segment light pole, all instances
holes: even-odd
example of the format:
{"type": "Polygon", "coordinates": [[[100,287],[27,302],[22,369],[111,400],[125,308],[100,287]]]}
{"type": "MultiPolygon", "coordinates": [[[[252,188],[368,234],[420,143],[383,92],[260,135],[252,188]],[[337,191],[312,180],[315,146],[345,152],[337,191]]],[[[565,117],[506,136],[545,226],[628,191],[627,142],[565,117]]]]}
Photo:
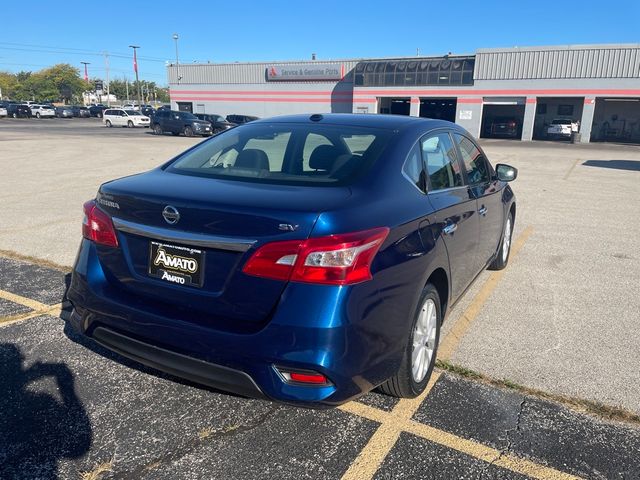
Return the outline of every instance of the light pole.
{"type": "Polygon", "coordinates": [[[129,47],[133,49],[134,55],[134,69],[136,77],[137,88],[138,108],[141,110],[142,105],[141,100],[141,92],[139,78],[137,60],[137,56],[136,52],[139,47],[140,49],[140,46],[134,45],[129,45],[129,47]]]}
{"type": "Polygon", "coordinates": [[[179,66],[178,45],[178,41],[179,37],[177,33],[173,33],[173,38],[175,42],[176,61],[177,77],[177,82],[179,85],[181,79],[179,70],[179,66]]]}

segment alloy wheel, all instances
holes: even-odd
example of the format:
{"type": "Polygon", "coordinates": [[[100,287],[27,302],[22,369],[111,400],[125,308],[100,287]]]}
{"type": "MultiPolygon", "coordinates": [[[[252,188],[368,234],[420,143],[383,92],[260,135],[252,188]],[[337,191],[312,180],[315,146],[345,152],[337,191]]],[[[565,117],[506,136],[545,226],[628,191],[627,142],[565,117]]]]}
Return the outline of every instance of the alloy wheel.
{"type": "Polygon", "coordinates": [[[437,310],[436,305],[433,299],[427,298],[421,309],[414,329],[412,347],[412,374],[414,382],[419,383],[423,381],[429,369],[436,347],[437,319],[437,310]]]}

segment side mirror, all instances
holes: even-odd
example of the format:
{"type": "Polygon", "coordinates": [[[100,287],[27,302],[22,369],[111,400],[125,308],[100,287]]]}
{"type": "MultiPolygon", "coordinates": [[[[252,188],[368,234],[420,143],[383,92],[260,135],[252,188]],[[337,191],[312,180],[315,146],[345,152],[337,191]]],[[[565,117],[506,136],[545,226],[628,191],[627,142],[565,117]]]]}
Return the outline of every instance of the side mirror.
{"type": "Polygon", "coordinates": [[[497,178],[501,181],[508,182],[515,180],[517,177],[518,171],[516,168],[506,164],[496,164],[496,174],[497,178]]]}

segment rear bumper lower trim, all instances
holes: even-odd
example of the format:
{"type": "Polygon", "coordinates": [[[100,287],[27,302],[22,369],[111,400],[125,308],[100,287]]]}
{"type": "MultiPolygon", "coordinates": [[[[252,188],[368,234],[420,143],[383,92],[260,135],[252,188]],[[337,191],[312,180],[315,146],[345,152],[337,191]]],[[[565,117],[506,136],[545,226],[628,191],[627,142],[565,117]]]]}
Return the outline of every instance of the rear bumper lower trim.
{"type": "Polygon", "coordinates": [[[97,327],[93,333],[92,338],[105,347],[135,361],[170,374],[201,384],[222,390],[253,398],[267,398],[251,377],[247,373],[219,365],[206,362],[139,341],[115,332],[103,327],[97,327]]]}

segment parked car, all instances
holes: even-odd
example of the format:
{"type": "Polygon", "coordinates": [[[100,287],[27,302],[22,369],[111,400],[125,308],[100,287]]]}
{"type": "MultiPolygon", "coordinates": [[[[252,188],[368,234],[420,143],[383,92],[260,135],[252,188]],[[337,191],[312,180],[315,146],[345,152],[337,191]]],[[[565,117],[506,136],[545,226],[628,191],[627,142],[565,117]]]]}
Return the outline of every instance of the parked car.
{"type": "Polygon", "coordinates": [[[109,107],[107,107],[103,105],[92,105],[88,107],[88,109],[91,117],[95,117],[102,118],[103,116],[103,112],[109,107]]]}
{"type": "Polygon", "coordinates": [[[31,111],[31,115],[39,119],[42,118],[54,118],[56,115],[55,111],[53,107],[49,105],[31,104],[29,107],[31,111]]]}
{"type": "Polygon", "coordinates": [[[495,117],[491,123],[490,123],[488,135],[492,137],[520,138],[520,128],[518,119],[513,117],[495,117]]]}
{"type": "Polygon", "coordinates": [[[167,132],[177,135],[183,134],[186,136],[200,135],[201,136],[208,136],[212,134],[212,125],[207,121],[201,120],[191,113],[187,112],[168,110],[158,110],[153,117],[153,123],[152,127],[155,134],[160,135],[167,132]]]}
{"type": "Polygon", "coordinates": [[[578,123],[571,119],[558,118],[553,120],[547,129],[547,137],[554,138],[569,139],[573,131],[578,132],[578,123]]]}
{"type": "Polygon", "coordinates": [[[3,118],[8,116],[8,113],[6,107],[2,106],[0,106],[0,117],[3,118]]]}
{"type": "Polygon", "coordinates": [[[133,103],[126,103],[128,104],[124,104],[121,108],[127,110],[140,110],[140,108],[137,104],[133,103]]]}
{"type": "Polygon", "coordinates": [[[31,118],[31,110],[28,105],[23,104],[11,103],[7,103],[6,106],[7,111],[7,115],[14,118],[31,118]]]}
{"type": "Polygon", "coordinates": [[[162,105],[156,109],[156,111],[169,110],[171,110],[171,106],[169,105],[162,105]]]}
{"type": "Polygon", "coordinates": [[[72,106],[71,108],[74,117],[83,118],[87,118],[91,116],[91,114],[88,108],[83,106],[72,106]]]}
{"type": "Polygon", "coordinates": [[[108,109],[103,112],[103,123],[108,127],[117,126],[133,128],[134,127],[150,127],[150,119],[139,111],[119,109],[108,109]]]}
{"type": "Polygon", "coordinates": [[[142,114],[148,116],[148,117],[152,117],[154,115],[155,111],[155,110],[152,106],[148,105],[143,105],[141,109],[142,114]]]}
{"type": "Polygon", "coordinates": [[[391,115],[322,115],[290,116],[261,120],[225,131],[184,152],[156,169],[102,184],[95,199],[84,204],[83,237],[73,270],[68,297],[73,306],[69,324],[104,346],[144,364],[227,391],[308,406],[336,406],[379,386],[382,391],[398,397],[415,397],[425,389],[434,365],[442,320],[483,268],[502,269],[508,264],[516,207],[514,194],[508,183],[518,175],[515,168],[502,164],[493,168],[474,139],[462,127],[446,121],[391,115]]]}
{"type": "Polygon", "coordinates": [[[73,115],[74,116],[72,107],[68,106],[57,106],[59,107],[55,107],[55,113],[56,117],[61,118],[73,118],[73,115]]]}
{"type": "Polygon", "coordinates": [[[241,115],[231,114],[232,115],[227,115],[226,118],[227,122],[233,123],[237,125],[243,124],[246,123],[257,120],[260,118],[258,117],[245,115],[241,115]]]}
{"type": "Polygon", "coordinates": [[[236,126],[236,124],[229,122],[223,117],[221,115],[211,114],[195,114],[199,119],[207,121],[212,124],[212,132],[215,134],[227,130],[236,126]]]}

